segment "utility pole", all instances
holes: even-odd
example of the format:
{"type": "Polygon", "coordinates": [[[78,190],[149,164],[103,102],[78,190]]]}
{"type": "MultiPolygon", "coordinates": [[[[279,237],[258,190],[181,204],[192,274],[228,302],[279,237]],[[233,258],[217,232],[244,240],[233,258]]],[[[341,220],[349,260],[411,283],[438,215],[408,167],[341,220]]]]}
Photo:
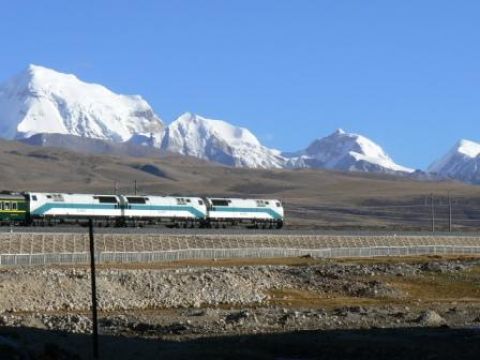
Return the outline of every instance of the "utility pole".
{"type": "Polygon", "coordinates": [[[432,233],[436,232],[435,231],[435,213],[434,200],[434,196],[432,192],[431,197],[431,207],[432,225],[432,233]]]}
{"type": "Polygon", "coordinates": [[[135,178],[134,183],[134,195],[137,195],[137,181],[135,178]]]}
{"type": "Polygon", "coordinates": [[[452,230],[452,207],[451,194],[449,190],[448,194],[449,208],[449,231],[451,234],[452,230]]]}
{"type": "Polygon", "coordinates": [[[94,242],[93,227],[93,223],[92,219],[89,219],[89,244],[90,256],[91,278],[91,290],[92,312],[92,322],[93,330],[92,334],[93,338],[93,359],[99,359],[98,342],[98,324],[97,307],[96,284],[95,254],[94,242]]]}

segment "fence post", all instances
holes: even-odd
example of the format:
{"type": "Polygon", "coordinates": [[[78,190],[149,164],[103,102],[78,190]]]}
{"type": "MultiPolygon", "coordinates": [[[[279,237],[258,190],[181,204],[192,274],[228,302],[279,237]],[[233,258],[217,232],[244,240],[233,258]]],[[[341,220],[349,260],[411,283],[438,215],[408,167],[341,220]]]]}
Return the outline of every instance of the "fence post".
{"type": "Polygon", "coordinates": [[[448,192],[449,209],[449,231],[451,234],[452,230],[452,209],[451,194],[452,193],[448,192]]]}
{"type": "Polygon", "coordinates": [[[436,232],[435,231],[435,213],[434,200],[434,196],[432,192],[431,197],[431,206],[432,224],[432,233],[436,232]]]}

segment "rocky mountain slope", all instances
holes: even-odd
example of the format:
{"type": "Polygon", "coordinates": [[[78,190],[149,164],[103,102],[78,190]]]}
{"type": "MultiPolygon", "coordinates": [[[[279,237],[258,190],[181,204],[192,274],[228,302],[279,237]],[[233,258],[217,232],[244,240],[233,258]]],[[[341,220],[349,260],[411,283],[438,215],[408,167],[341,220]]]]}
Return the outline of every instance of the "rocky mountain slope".
{"type": "MultiPolygon", "coordinates": [[[[78,153],[116,155],[120,156],[125,155],[142,158],[149,157],[162,157],[168,155],[164,150],[151,146],[143,146],[131,140],[119,143],[101,139],[75,136],[75,135],[41,133],[33,135],[28,138],[18,140],[19,142],[30,145],[42,147],[57,148],[67,149],[78,153]]],[[[138,136],[134,135],[132,138],[138,136]]]]}

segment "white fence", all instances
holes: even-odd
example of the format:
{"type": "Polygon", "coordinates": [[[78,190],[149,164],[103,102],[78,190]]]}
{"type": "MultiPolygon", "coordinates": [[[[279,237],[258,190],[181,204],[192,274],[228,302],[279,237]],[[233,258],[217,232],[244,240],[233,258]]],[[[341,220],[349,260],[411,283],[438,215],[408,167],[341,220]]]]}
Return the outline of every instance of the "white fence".
{"type": "MultiPolygon", "coordinates": [[[[432,255],[443,255],[447,254],[470,255],[480,254],[480,237],[382,236],[275,235],[138,235],[97,234],[95,238],[96,258],[97,262],[160,262],[199,259],[254,258],[296,257],[308,255],[321,258],[432,255]]],[[[88,245],[88,236],[84,234],[18,233],[16,234],[0,234],[0,266],[66,264],[83,264],[89,262],[88,245]]]]}

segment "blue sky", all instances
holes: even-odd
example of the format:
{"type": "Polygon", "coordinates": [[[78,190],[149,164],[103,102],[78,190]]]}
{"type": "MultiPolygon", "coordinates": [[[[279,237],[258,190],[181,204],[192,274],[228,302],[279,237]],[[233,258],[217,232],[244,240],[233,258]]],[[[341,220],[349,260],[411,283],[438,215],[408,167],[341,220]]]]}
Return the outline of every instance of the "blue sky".
{"type": "Polygon", "coordinates": [[[422,0],[279,0],[71,1],[0,1],[0,82],[33,63],[73,73],[83,80],[101,83],[117,92],[141,94],[168,123],[186,110],[250,128],[266,145],[288,151],[304,148],[315,138],[327,135],[340,127],[348,131],[362,133],[382,145],[398,163],[422,169],[450,148],[460,137],[480,141],[480,41],[480,1],[422,0]]]}

